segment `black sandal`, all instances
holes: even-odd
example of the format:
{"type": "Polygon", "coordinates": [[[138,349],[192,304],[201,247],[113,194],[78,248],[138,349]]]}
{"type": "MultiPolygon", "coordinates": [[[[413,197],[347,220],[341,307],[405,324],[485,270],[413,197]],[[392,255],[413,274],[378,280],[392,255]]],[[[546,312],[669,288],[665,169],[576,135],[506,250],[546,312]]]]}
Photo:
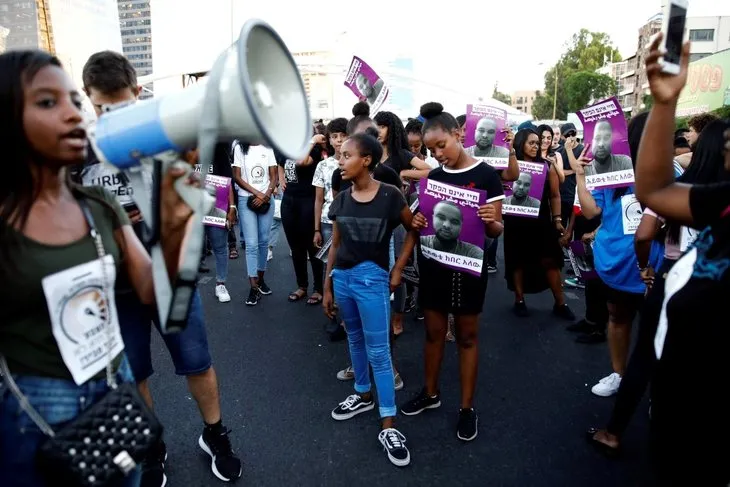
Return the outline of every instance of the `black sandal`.
{"type": "Polygon", "coordinates": [[[289,302],[297,302],[303,299],[307,296],[307,291],[304,289],[300,288],[295,291],[289,294],[288,298],[289,302]]]}
{"type": "Polygon", "coordinates": [[[600,430],[592,427],[586,431],[585,435],[588,442],[599,452],[605,456],[609,458],[617,458],[620,453],[620,447],[612,447],[600,441],[595,439],[594,435],[600,430]]]}

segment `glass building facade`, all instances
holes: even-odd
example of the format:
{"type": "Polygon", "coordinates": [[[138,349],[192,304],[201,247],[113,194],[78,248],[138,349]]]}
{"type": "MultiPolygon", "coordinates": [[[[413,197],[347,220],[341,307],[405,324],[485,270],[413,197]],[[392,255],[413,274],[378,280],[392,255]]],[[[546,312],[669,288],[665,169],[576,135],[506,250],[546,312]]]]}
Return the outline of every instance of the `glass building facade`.
{"type": "MultiPolygon", "coordinates": [[[[140,1],[118,0],[119,25],[122,39],[122,52],[129,60],[135,69],[138,77],[152,74],[153,70],[152,51],[152,38],[151,21],[150,0],[140,1]]],[[[152,96],[153,84],[144,85],[140,98],[148,98],[152,96]]]]}

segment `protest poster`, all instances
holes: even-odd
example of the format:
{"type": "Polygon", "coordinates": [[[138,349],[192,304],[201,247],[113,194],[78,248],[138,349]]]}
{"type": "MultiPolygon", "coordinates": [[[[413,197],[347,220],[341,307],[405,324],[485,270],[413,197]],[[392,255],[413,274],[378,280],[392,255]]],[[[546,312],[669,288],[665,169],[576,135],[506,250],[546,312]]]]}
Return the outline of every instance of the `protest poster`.
{"type": "Polygon", "coordinates": [[[504,140],[503,130],[507,122],[507,114],[505,110],[488,105],[469,104],[466,111],[465,134],[465,147],[468,154],[498,169],[507,169],[509,160],[509,143],[504,140]]]}
{"type": "Polygon", "coordinates": [[[389,94],[389,89],[384,82],[367,63],[357,56],[354,55],[344,84],[359,98],[365,98],[371,109],[371,115],[374,115],[380,109],[387,99],[389,94]]]}
{"type": "Polygon", "coordinates": [[[577,115],[583,126],[585,143],[590,145],[586,156],[593,161],[585,167],[586,185],[589,190],[632,186],[634,182],[634,174],[630,149],[627,137],[627,125],[624,113],[616,97],[613,97],[578,111],[577,115]]]}
{"type": "Polygon", "coordinates": [[[592,246],[581,241],[577,240],[570,243],[568,250],[568,255],[575,274],[578,277],[585,281],[597,278],[598,275],[594,268],[592,246]]]}
{"type": "Polygon", "coordinates": [[[419,189],[418,208],[429,223],[428,227],[421,231],[420,246],[422,254],[425,258],[434,260],[447,268],[472,274],[480,277],[482,273],[485,241],[485,227],[477,213],[479,206],[485,204],[487,197],[486,191],[464,188],[428,179],[421,180],[419,189]]]}
{"type": "Polygon", "coordinates": [[[505,189],[505,198],[502,204],[502,211],[503,215],[510,215],[531,218],[537,218],[539,215],[543,192],[549,166],[544,163],[534,163],[518,161],[520,172],[518,179],[513,182],[511,189],[505,189]]]}
{"type": "MultiPolygon", "coordinates": [[[[226,228],[227,224],[227,215],[229,207],[229,195],[232,182],[231,178],[218,176],[211,174],[213,166],[209,165],[209,173],[206,177],[206,189],[210,195],[215,198],[215,204],[209,213],[203,217],[203,224],[209,226],[213,226],[222,228],[226,228]]],[[[195,168],[195,172],[201,172],[201,165],[196,163],[195,168]]]]}

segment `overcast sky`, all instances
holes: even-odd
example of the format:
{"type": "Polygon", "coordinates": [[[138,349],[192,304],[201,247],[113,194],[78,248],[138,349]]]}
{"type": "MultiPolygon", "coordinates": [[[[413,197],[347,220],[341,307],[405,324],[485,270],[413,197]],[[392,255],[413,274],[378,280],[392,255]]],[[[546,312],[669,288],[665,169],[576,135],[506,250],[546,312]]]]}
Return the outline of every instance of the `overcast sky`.
{"type": "MultiPolygon", "coordinates": [[[[286,0],[153,0],[152,5],[155,73],[176,73],[208,68],[216,56],[231,40],[231,36],[248,18],[257,17],[270,23],[281,35],[291,50],[331,49],[346,59],[356,53],[375,66],[396,55],[412,56],[416,65],[416,76],[466,92],[483,92],[498,82],[501,91],[542,88],[545,69],[556,61],[569,37],[581,28],[607,32],[625,57],[635,51],[639,27],[661,10],[662,0],[554,0],[550,1],[524,0],[505,2],[474,0],[411,2],[404,0],[370,0],[362,3],[362,13],[355,13],[356,4],[341,2],[312,2],[286,0]]],[[[690,0],[690,16],[730,14],[730,2],[715,0],[690,0]]]]}

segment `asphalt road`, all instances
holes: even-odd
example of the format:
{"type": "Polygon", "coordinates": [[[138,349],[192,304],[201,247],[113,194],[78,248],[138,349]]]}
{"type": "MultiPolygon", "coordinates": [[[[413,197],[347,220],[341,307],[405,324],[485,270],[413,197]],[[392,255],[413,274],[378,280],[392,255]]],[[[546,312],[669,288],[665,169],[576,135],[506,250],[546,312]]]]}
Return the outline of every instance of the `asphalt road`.
{"type": "MultiPolygon", "coordinates": [[[[282,238],[266,278],[274,292],[254,308],[246,307],[245,259],[230,261],[228,287],[233,301],[221,305],[214,296],[214,259],[207,258],[212,273],[202,276],[199,285],[205,306],[210,347],[220,384],[224,422],[232,431],[234,447],[244,460],[244,474],[238,485],[265,486],[537,486],[645,486],[648,478],[648,421],[646,400],[640,407],[624,439],[622,460],[609,461],[589,447],[582,434],[589,427],[606,423],[614,399],[594,397],[589,388],[610,371],[607,345],[580,345],[564,328],[566,323],[551,316],[552,296],[548,293],[528,297],[527,303],[533,311],[531,318],[519,319],[511,313],[512,298],[501,273],[491,276],[480,337],[480,370],[476,406],[480,416],[478,439],[465,445],[456,438],[455,430],[459,401],[457,347],[448,342],[442,377],[442,407],[414,417],[398,416],[397,425],[407,437],[412,459],[411,465],[401,470],[389,463],[376,438],[380,428],[376,410],[343,423],[332,420],[329,412],[352,391],[352,384],[338,381],[334,374],[347,364],[346,343],[329,343],[323,329],[326,322],[320,308],[287,302],[287,294],[296,287],[286,241],[282,238]]],[[[166,428],[169,486],[205,486],[221,484],[210,473],[208,457],[196,446],[202,422],[183,378],[176,377],[161,339],[152,342],[156,373],[151,383],[157,411],[166,428]]],[[[397,363],[406,385],[395,398],[400,405],[422,388],[422,324],[409,317],[404,334],[397,342],[397,363]]],[[[579,318],[584,312],[582,291],[568,291],[568,302],[579,318]]]]}

